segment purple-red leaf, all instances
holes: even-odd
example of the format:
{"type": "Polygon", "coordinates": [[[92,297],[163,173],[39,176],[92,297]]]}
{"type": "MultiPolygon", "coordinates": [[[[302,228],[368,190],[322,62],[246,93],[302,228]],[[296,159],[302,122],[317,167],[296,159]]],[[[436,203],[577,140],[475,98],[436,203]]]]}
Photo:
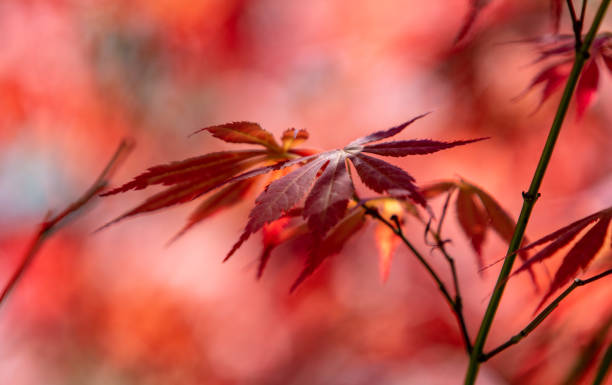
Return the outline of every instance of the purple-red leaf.
{"type": "Polygon", "coordinates": [[[232,143],[243,143],[261,145],[273,151],[281,151],[280,147],[275,140],[271,133],[263,129],[259,124],[250,122],[235,122],[225,124],[207,127],[198,130],[191,134],[192,135],[204,131],[208,131],[214,136],[224,141],[232,143]]]}
{"type": "Polygon", "coordinates": [[[539,309],[555,291],[564,285],[578,273],[580,269],[585,269],[595,256],[599,252],[603,246],[605,241],[608,228],[611,220],[611,216],[607,216],[600,219],[572,248],[568,253],[557,271],[548,291],[541,301],[537,308],[539,309]]]}
{"type": "Polygon", "coordinates": [[[119,187],[104,193],[100,196],[107,196],[130,190],[140,190],[152,185],[160,184],[165,185],[170,185],[199,179],[203,179],[221,174],[227,174],[236,171],[236,165],[240,163],[258,156],[267,154],[265,150],[247,150],[243,151],[238,151],[216,152],[171,163],[152,167],[145,172],[137,176],[131,181],[119,187]]]}
{"type": "Polygon", "coordinates": [[[348,173],[345,159],[347,154],[339,150],[329,163],[315,184],[312,190],[305,201],[303,216],[307,219],[309,227],[316,237],[321,237],[340,220],[344,216],[348,202],[354,191],[353,185],[348,173]]]}
{"type": "Polygon", "coordinates": [[[568,225],[524,247],[520,251],[528,249],[551,242],[550,244],[541,250],[525,262],[514,274],[524,271],[537,262],[541,262],[550,257],[574,240],[581,232],[594,222],[596,223],[577,241],[566,255],[551,284],[547,293],[539,304],[538,309],[558,289],[574,277],[581,268],[585,269],[603,247],[604,247],[609,226],[612,219],[612,206],[568,225]]]}
{"type": "Polygon", "coordinates": [[[354,147],[361,146],[365,144],[381,140],[396,135],[405,129],[409,125],[415,121],[429,114],[429,112],[420,115],[410,120],[399,125],[386,130],[382,130],[366,136],[357,139],[348,144],[347,147],[354,147]]]}
{"type": "Polygon", "coordinates": [[[362,181],[370,188],[375,191],[380,193],[387,192],[397,196],[402,195],[408,196],[416,202],[425,207],[426,203],[424,199],[413,182],[414,178],[400,168],[376,158],[371,157],[364,154],[357,154],[349,157],[349,158],[354,165],[362,181]]]}
{"type": "Polygon", "coordinates": [[[479,138],[477,139],[456,141],[450,142],[445,142],[430,140],[411,140],[386,142],[372,145],[364,146],[363,152],[371,153],[383,156],[403,157],[409,155],[420,155],[432,153],[457,146],[480,141],[489,138],[479,138]]]}
{"type": "Polygon", "coordinates": [[[190,216],[187,223],[173,238],[170,243],[182,236],[184,233],[196,224],[208,218],[224,209],[232,206],[239,201],[250,191],[257,179],[258,178],[253,178],[240,181],[229,185],[212,195],[202,202],[190,216]]]}
{"type": "Polygon", "coordinates": [[[456,37],[455,42],[461,41],[468,33],[471,29],[477,17],[481,11],[491,0],[470,0],[470,8],[456,37]]]}
{"type": "Polygon", "coordinates": [[[251,234],[259,230],[266,223],[272,222],[280,217],[285,212],[294,207],[310,188],[318,172],[328,160],[329,155],[318,157],[309,163],[270,183],[264,192],[257,197],[256,204],[249,216],[249,220],[244,231],[239,239],[229,252],[225,259],[226,260],[248,239],[251,234]]]}

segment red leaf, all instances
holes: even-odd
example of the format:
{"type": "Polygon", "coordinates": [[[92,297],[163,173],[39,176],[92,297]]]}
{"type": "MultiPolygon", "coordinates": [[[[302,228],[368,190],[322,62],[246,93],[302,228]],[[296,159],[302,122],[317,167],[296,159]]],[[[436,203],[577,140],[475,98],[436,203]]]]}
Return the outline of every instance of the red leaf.
{"type": "Polygon", "coordinates": [[[310,188],[318,172],[329,159],[329,154],[318,157],[309,163],[279,179],[272,182],[266,189],[256,200],[256,204],[249,216],[249,220],[242,235],[232,248],[225,258],[226,261],[249,237],[253,233],[259,230],[263,225],[279,218],[283,213],[294,207],[310,188]]]}
{"type": "Polygon", "coordinates": [[[250,122],[235,122],[220,125],[212,126],[200,129],[191,134],[192,135],[204,131],[208,131],[214,136],[224,141],[232,143],[244,143],[261,145],[275,152],[283,151],[276,142],[272,134],[262,128],[259,124],[250,122]]]}
{"type": "Polygon", "coordinates": [[[459,189],[459,191],[456,202],[458,220],[464,232],[470,240],[475,251],[477,253],[479,269],[481,269],[484,265],[482,257],[482,244],[485,240],[487,225],[487,221],[486,214],[482,208],[478,207],[474,199],[474,195],[465,189],[459,189]]]}
{"type": "Polygon", "coordinates": [[[551,0],[551,11],[553,22],[553,30],[555,33],[559,31],[561,17],[562,7],[562,0],[551,0]]]}
{"type": "Polygon", "coordinates": [[[130,190],[140,190],[152,185],[160,184],[169,185],[207,178],[211,176],[216,176],[221,173],[235,172],[236,168],[236,164],[266,153],[264,150],[247,150],[243,151],[238,151],[216,152],[171,163],[152,167],[145,172],[137,176],[131,181],[119,187],[100,195],[107,196],[130,190]]]}
{"type": "Polygon", "coordinates": [[[251,179],[243,180],[227,186],[209,197],[199,205],[189,218],[187,224],[173,237],[169,243],[173,242],[181,236],[188,230],[196,224],[226,208],[230,207],[242,199],[250,190],[256,181],[256,177],[251,179]]]}
{"type": "Polygon", "coordinates": [[[309,135],[307,131],[301,128],[298,132],[295,128],[291,128],[284,131],[281,137],[283,150],[286,151],[299,145],[308,139],[309,135]]]}
{"type": "Polygon", "coordinates": [[[479,139],[445,142],[430,140],[416,140],[396,141],[388,142],[365,146],[362,151],[365,152],[385,156],[401,157],[409,155],[419,155],[432,153],[457,146],[475,142],[489,138],[477,138],[479,139]]]}
{"type": "Polygon", "coordinates": [[[322,262],[329,257],[339,253],[346,242],[362,227],[365,222],[364,210],[358,206],[349,212],[328,234],[324,239],[313,247],[310,254],[305,267],[293,284],[290,290],[292,292],[321,265],[322,262]]]}
{"type": "Polygon", "coordinates": [[[470,8],[456,37],[454,42],[459,42],[465,37],[472,27],[477,17],[481,11],[491,0],[470,0],[470,8]]]}
{"type": "Polygon", "coordinates": [[[263,249],[261,255],[260,253],[257,275],[257,279],[260,279],[270,258],[272,252],[277,246],[290,239],[307,232],[307,227],[303,224],[299,226],[288,227],[291,219],[291,215],[286,215],[277,220],[263,226],[262,231],[263,237],[262,235],[263,249]]]}
{"type": "Polygon", "coordinates": [[[363,182],[370,188],[378,193],[387,192],[398,195],[404,195],[408,196],[416,202],[425,207],[426,203],[416,186],[413,184],[414,178],[400,168],[378,159],[362,154],[357,154],[349,157],[363,182]]]}
{"type": "Polygon", "coordinates": [[[386,130],[382,130],[366,136],[357,139],[353,141],[346,146],[347,148],[361,146],[365,144],[381,140],[396,135],[405,129],[409,125],[415,121],[429,114],[429,112],[420,115],[410,120],[399,125],[386,130]]]}
{"type": "Polygon", "coordinates": [[[538,310],[552,294],[576,275],[580,268],[585,269],[604,246],[609,225],[612,219],[612,206],[596,213],[572,223],[520,249],[525,250],[551,242],[550,244],[541,250],[525,262],[513,275],[517,274],[525,270],[537,262],[541,262],[550,257],[573,240],[587,227],[592,223],[597,222],[573,246],[566,255],[552,282],[548,291],[538,306],[538,310]]]}
{"type": "Polygon", "coordinates": [[[353,185],[348,173],[346,163],[346,153],[342,152],[338,152],[335,157],[330,160],[329,163],[315,184],[305,202],[303,215],[307,220],[310,229],[316,237],[321,237],[340,220],[344,216],[348,202],[354,191],[353,185]]]}
{"type": "Polygon", "coordinates": [[[591,102],[597,90],[599,77],[599,71],[596,63],[594,59],[591,59],[585,67],[578,84],[576,90],[577,114],[579,118],[582,117],[587,108],[591,102]]]}
{"type": "Polygon", "coordinates": [[[539,304],[537,308],[538,310],[553,293],[565,284],[578,273],[579,269],[585,269],[604,245],[609,224],[610,224],[612,215],[610,214],[601,218],[572,248],[568,253],[557,271],[548,291],[539,304]]]}
{"type": "MultiPolygon", "coordinates": [[[[154,195],[146,199],[143,203],[101,227],[97,231],[101,230],[128,217],[157,210],[178,204],[190,201],[236,178],[228,179],[228,174],[220,174],[196,182],[190,181],[178,184],[172,187],[154,195]]],[[[245,165],[237,164],[230,174],[235,174],[249,165],[245,165]]]]}
{"type": "Polygon", "coordinates": [[[554,64],[546,68],[537,75],[525,91],[526,92],[541,83],[545,83],[538,108],[558,89],[563,85],[569,74],[564,67],[559,67],[565,64],[571,63],[571,59],[560,63],[554,64]]]}
{"type": "Polygon", "coordinates": [[[458,185],[453,181],[444,181],[436,183],[423,187],[420,191],[424,198],[429,199],[434,198],[454,188],[458,185]]]}

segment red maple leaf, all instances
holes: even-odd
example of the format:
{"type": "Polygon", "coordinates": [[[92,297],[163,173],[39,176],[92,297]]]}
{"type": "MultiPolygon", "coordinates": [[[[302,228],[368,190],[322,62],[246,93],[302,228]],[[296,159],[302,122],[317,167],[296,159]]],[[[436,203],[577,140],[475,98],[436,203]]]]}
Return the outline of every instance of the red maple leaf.
{"type": "Polygon", "coordinates": [[[580,269],[585,270],[597,255],[605,248],[612,248],[612,243],[608,234],[608,229],[612,219],[612,207],[605,209],[570,224],[522,248],[519,252],[528,250],[541,245],[548,244],[546,246],[526,261],[514,274],[524,271],[537,262],[541,262],[551,257],[573,241],[588,227],[592,225],[572,246],[565,256],[550,285],[549,289],[536,309],[539,309],[554,292],[564,285],[571,279],[576,276],[580,269]]]}
{"type": "MultiPolygon", "coordinates": [[[[537,74],[525,91],[526,92],[540,84],[544,85],[540,101],[541,106],[548,98],[564,84],[569,75],[575,52],[574,35],[556,35],[530,41],[536,44],[540,54],[535,63],[550,60],[554,61],[537,74]]],[[[590,57],[586,63],[576,88],[576,105],[578,117],[581,117],[592,102],[598,87],[601,65],[605,66],[612,73],[612,33],[606,32],[600,34],[595,38],[591,47],[590,57]]]]}
{"type": "Polygon", "coordinates": [[[264,149],[219,152],[151,168],[124,185],[103,195],[108,195],[141,189],[157,184],[171,186],[165,190],[150,197],[138,206],[110,222],[106,226],[128,217],[190,201],[218,188],[223,188],[205,200],[195,211],[179,235],[200,221],[220,210],[237,203],[252,186],[255,178],[283,169],[291,171],[271,181],[256,199],[243,233],[227,255],[225,261],[255,232],[264,229],[265,245],[260,259],[259,276],[263,270],[273,248],[293,236],[307,232],[310,238],[311,252],[305,269],[297,283],[301,282],[327,257],[337,252],[358,227],[358,220],[347,218],[357,212],[363,217],[363,209],[353,208],[347,216],[347,210],[355,192],[349,169],[349,161],[353,165],[364,184],[376,192],[411,200],[424,207],[427,203],[414,183],[414,178],[402,169],[370,155],[398,157],[427,154],[485,139],[445,142],[430,140],[407,140],[373,143],[398,134],[424,114],[397,126],[356,139],[343,148],[319,153],[293,148],[309,137],[305,130],[286,129],[280,146],[270,134],[255,123],[239,122],[204,128],[196,132],[207,131],[226,142],[251,144],[264,147],[264,149]],[[298,210],[305,223],[305,230],[288,230],[286,217],[298,210]],[[259,163],[264,166],[251,168],[259,163]]]}
{"type": "MultiPolygon", "coordinates": [[[[512,238],[516,223],[494,198],[481,188],[463,179],[458,180],[446,180],[422,188],[423,195],[428,199],[447,193],[451,194],[458,190],[455,203],[457,218],[461,228],[470,241],[475,252],[480,270],[484,268],[485,263],[482,256],[482,246],[490,229],[496,233],[508,244],[512,238]]],[[[527,260],[528,254],[524,250],[519,253],[522,260],[527,260]]],[[[523,243],[529,242],[524,238],[523,243]]]]}

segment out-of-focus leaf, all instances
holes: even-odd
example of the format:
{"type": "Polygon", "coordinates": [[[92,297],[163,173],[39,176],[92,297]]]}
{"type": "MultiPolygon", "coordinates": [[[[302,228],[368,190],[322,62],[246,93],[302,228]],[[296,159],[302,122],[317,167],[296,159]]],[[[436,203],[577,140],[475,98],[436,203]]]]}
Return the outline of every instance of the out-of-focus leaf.
{"type": "Polygon", "coordinates": [[[362,227],[365,222],[365,210],[361,207],[357,206],[348,212],[346,216],[332,229],[322,241],[315,243],[306,262],[306,265],[291,287],[290,291],[292,292],[321,265],[324,260],[340,252],[347,241],[362,227]]]}
{"type": "Polygon", "coordinates": [[[203,201],[190,216],[187,223],[175,236],[171,241],[172,242],[180,237],[188,230],[196,224],[227,208],[232,206],[244,197],[254,185],[258,178],[253,178],[240,181],[225,187],[203,201]]]}
{"type": "Polygon", "coordinates": [[[479,14],[482,10],[491,0],[470,0],[469,10],[455,39],[455,42],[458,42],[464,39],[465,37],[471,29],[479,14]]]}
{"type": "MultiPolygon", "coordinates": [[[[523,264],[514,274],[518,273],[527,269],[535,263],[551,257],[563,247],[567,245],[591,224],[595,223],[572,247],[564,258],[562,263],[555,275],[548,291],[538,306],[538,310],[552,294],[577,274],[580,269],[585,269],[595,257],[606,245],[606,241],[609,225],[612,219],[612,207],[610,207],[566,226],[522,248],[521,251],[527,250],[540,245],[551,242],[548,246],[541,250],[523,264]]],[[[607,247],[612,247],[612,243],[608,242],[607,247]]]]}
{"type": "Polygon", "coordinates": [[[582,117],[584,113],[590,104],[597,90],[599,78],[599,71],[594,59],[592,59],[586,64],[576,89],[576,95],[577,111],[578,117],[582,117]]]}
{"type": "Polygon", "coordinates": [[[473,194],[465,189],[460,189],[457,198],[456,204],[458,220],[464,232],[471,242],[473,248],[477,255],[479,269],[483,269],[484,263],[482,257],[482,245],[485,239],[488,222],[486,213],[482,208],[477,205],[473,194]]]}
{"type": "Polygon", "coordinates": [[[283,150],[286,151],[299,145],[308,139],[309,135],[307,131],[303,129],[297,130],[295,128],[291,128],[284,131],[281,138],[283,150]]]}
{"type": "MultiPolygon", "coordinates": [[[[381,222],[377,222],[375,230],[375,236],[376,244],[379,254],[379,267],[381,279],[384,283],[388,278],[393,254],[400,242],[400,238],[387,226],[381,222]]],[[[390,198],[384,198],[377,206],[381,215],[386,218],[390,218],[394,215],[398,217],[400,221],[403,221],[403,216],[405,212],[404,208],[398,200],[390,198]]]]}
{"type": "Polygon", "coordinates": [[[455,181],[441,181],[424,187],[420,189],[421,194],[427,199],[434,198],[453,189],[457,187],[455,181]]]}
{"type": "Polygon", "coordinates": [[[282,151],[271,133],[263,129],[259,124],[250,122],[235,122],[225,124],[207,127],[195,131],[192,135],[200,132],[207,131],[216,137],[227,142],[234,143],[240,143],[255,144],[263,146],[273,151],[282,151]]]}

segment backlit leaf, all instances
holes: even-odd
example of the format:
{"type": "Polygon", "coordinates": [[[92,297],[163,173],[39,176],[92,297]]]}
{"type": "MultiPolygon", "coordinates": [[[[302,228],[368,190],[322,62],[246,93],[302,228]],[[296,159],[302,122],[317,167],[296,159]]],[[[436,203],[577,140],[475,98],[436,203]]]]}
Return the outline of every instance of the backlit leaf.
{"type": "Polygon", "coordinates": [[[190,135],[205,131],[209,131],[212,135],[224,141],[232,143],[244,143],[261,145],[273,151],[281,151],[280,147],[275,140],[271,133],[263,129],[259,124],[250,122],[235,122],[225,124],[207,127],[196,131],[190,135]]]}
{"type": "Polygon", "coordinates": [[[285,151],[299,145],[308,139],[309,135],[307,131],[303,129],[297,130],[295,128],[291,128],[284,131],[281,138],[283,148],[285,151]]]}
{"type": "Polygon", "coordinates": [[[394,136],[398,134],[402,131],[409,125],[421,118],[429,114],[430,113],[424,113],[410,120],[399,125],[386,130],[382,130],[366,136],[357,139],[348,144],[347,147],[359,146],[384,139],[394,136]]]}
{"type": "Polygon", "coordinates": [[[582,117],[590,104],[597,90],[599,78],[599,71],[596,63],[594,59],[591,59],[585,66],[585,67],[576,88],[576,95],[577,111],[578,117],[582,117]]]}
{"type": "Polygon", "coordinates": [[[487,226],[487,214],[482,208],[478,206],[474,198],[474,195],[464,189],[460,189],[456,199],[457,216],[462,229],[471,242],[472,246],[476,253],[479,267],[480,270],[484,265],[482,257],[482,245],[485,239],[487,226]]]}

